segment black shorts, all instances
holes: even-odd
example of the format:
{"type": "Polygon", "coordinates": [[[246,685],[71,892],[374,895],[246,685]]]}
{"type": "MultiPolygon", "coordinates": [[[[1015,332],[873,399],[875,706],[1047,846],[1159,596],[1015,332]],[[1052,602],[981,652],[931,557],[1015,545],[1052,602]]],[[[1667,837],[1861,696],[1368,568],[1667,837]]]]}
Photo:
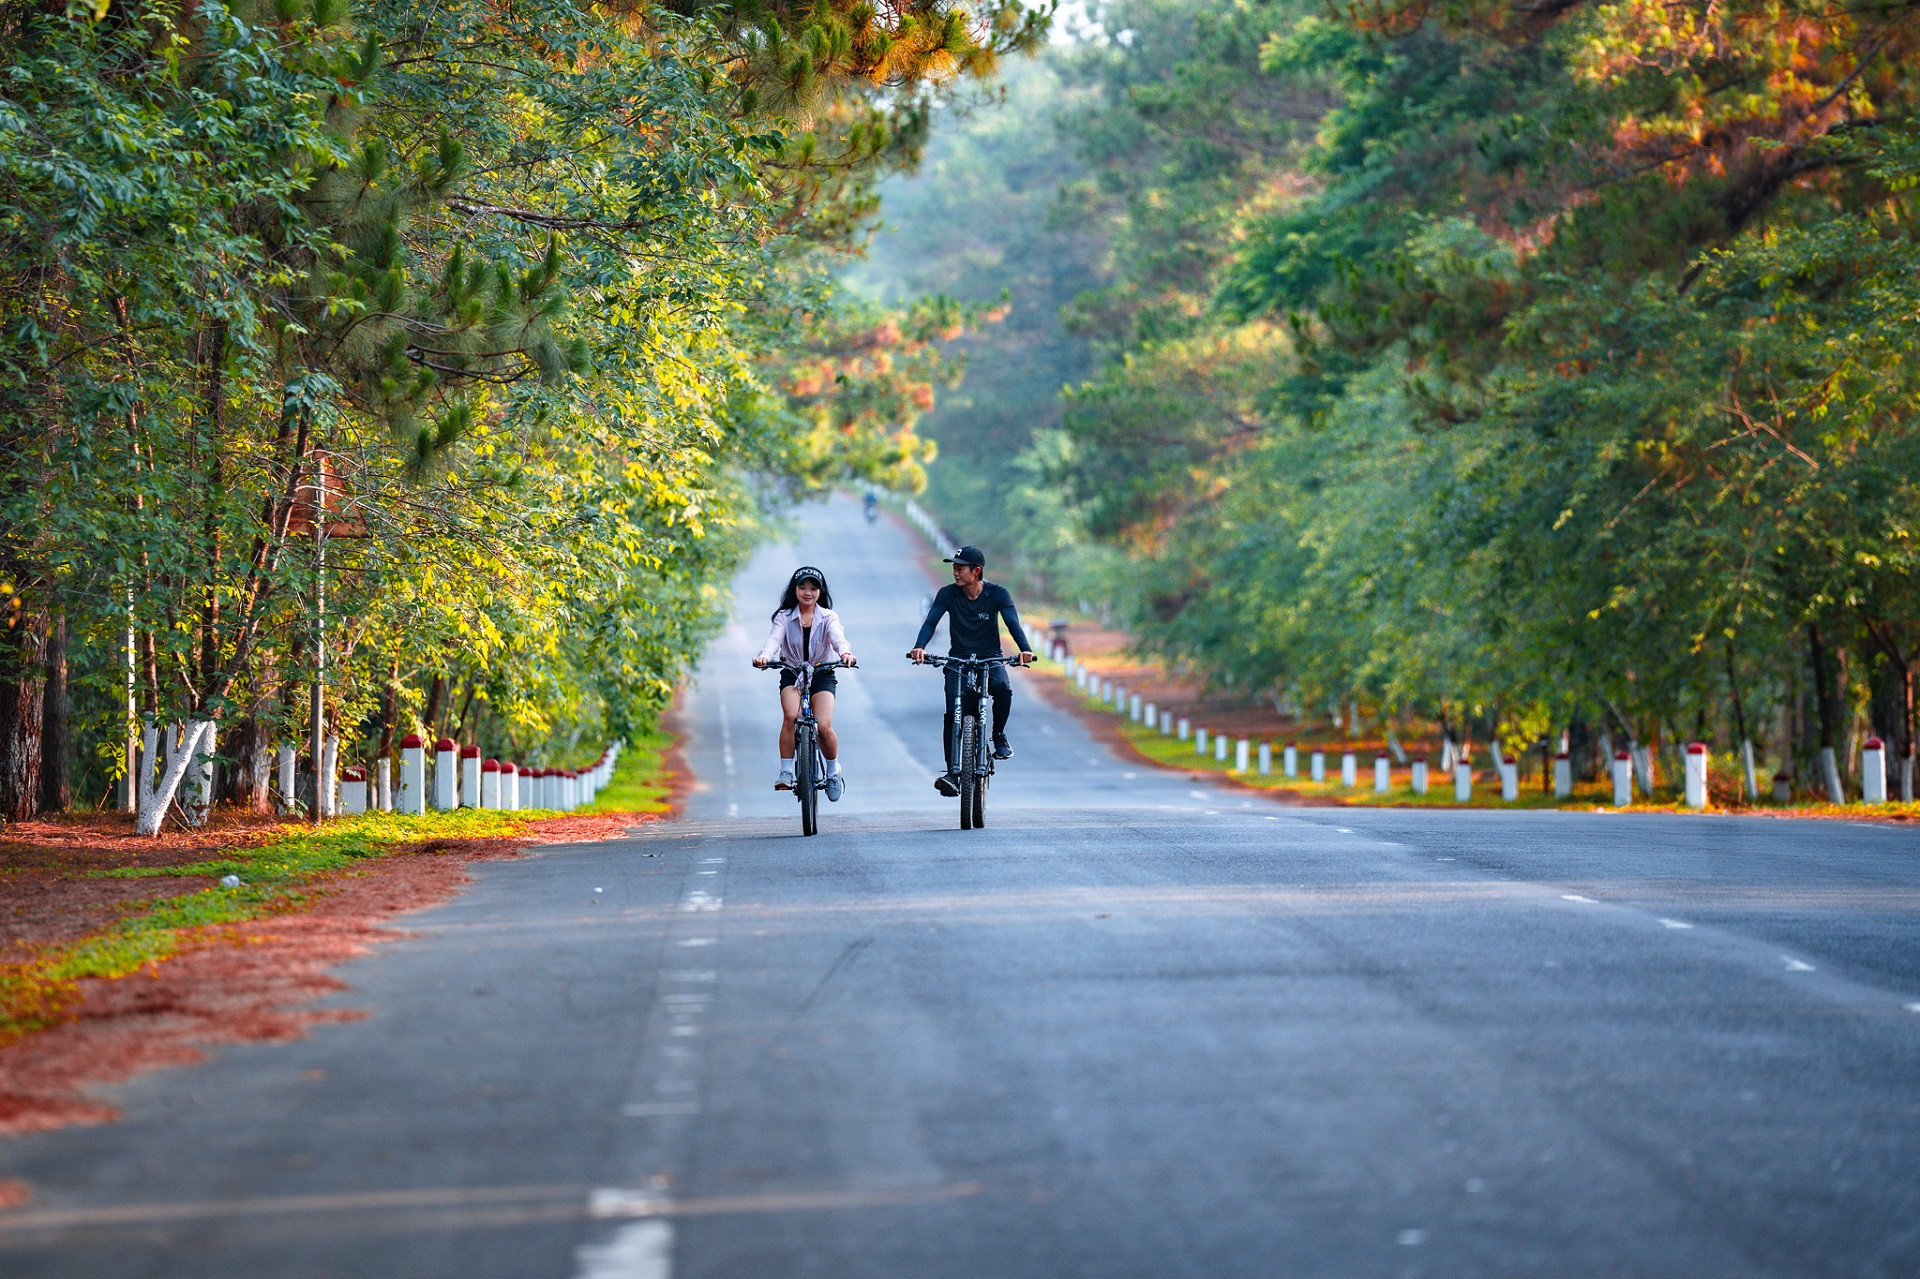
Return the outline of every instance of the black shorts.
{"type": "MultiPolygon", "coordinates": [[[[824,692],[837,694],[837,672],[830,666],[816,667],[812,674],[811,683],[811,692],[816,694],[824,692]]],[[[792,670],[782,670],[779,688],[784,689],[797,686],[799,673],[792,670]]]]}

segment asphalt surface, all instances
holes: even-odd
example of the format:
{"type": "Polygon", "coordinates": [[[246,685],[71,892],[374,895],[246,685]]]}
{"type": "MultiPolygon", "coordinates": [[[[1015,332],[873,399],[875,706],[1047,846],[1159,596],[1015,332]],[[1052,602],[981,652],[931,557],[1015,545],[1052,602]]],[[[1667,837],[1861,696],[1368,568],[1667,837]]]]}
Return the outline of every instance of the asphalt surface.
{"type": "Polygon", "coordinates": [[[34,1202],[0,1217],[0,1274],[27,1276],[495,1276],[612,1279],[1096,1276],[1915,1276],[1920,1268],[1920,838],[1897,826],[1707,817],[1290,809],[1120,761],[1017,682],[1014,759],[993,783],[986,831],[957,830],[957,804],[933,794],[940,679],[901,660],[931,582],[923,548],[843,499],[802,511],[799,543],[760,554],[684,708],[697,787],[684,820],[626,839],[481,866],[473,891],[412,921],[419,934],[340,969],[368,1020],[319,1028],[305,1042],[221,1048],[204,1067],[146,1075],[111,1092],[125,1121],[0,1143],[0,1174],[29,1183],[34,1202]],[[840,681],[849,792],[806,841],[792,799],[774,792],[775,679],[747,667],[788,570],[801,561],[824,567],[863,667],[840,681]]]}

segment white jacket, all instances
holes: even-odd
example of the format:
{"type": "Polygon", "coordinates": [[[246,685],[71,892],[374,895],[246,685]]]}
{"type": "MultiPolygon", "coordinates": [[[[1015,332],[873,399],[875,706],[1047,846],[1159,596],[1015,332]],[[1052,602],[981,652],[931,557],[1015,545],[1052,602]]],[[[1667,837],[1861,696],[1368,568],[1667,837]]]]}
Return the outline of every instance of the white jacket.
{"type": "Polygon", "coordinates": [[[841,655],[849,651],[841,624],[833,610],[816,605],[811,628],[811,655],[802,651],[802,626],[798,609],[781,610],[774,618],[771,632],[758,657],[759,661],[779,660],[795,664],[809,661],[820,664],[838,660],[841,655]]]}

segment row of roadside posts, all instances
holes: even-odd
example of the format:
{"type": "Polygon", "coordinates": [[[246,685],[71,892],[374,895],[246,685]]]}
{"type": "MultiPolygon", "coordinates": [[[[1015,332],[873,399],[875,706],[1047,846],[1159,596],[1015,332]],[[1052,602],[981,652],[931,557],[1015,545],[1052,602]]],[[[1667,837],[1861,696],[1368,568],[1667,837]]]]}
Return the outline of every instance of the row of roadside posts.
{"type": "MultiPolygon", "coordinates": [[[[571,811],[589,804],[610,781],[623,743],[611,742],[594,762],[581,769],[546,768],[482,757],[479,747],[441,737],[430,753],[422,736],[410,733],[401,743],[398,785],[394,785],[390,760],[380,759],[372,773],[356,764],[337,771],[331,767],[337,748],[329,742],[327,776],[332,784],[322,787],[320,816],[353,815],[373,810],[419,815],[432,810],[447,811],[460,808],[571,811]]],[[[290,809],[298,805],[295,751],[291,746],[283,746],[277,760],[283,800],[290,809]]]]}
{"type": "MultiPolygon", "coordinates": [[[[1273,743],[1214,733],[1150,702],[1076,660],[1057,639],[1048,645],[1048,656],[1061,663],[1076,687],[1132,720],[1194,745],[1195,754],[1231,764],[1232,771],[1270,776],[1274,767],[1273,743]]],[[[1886,748],[1879,737],[1867,738],[1862,754],[1863,802],[1870,804],[1887,802],[1886,748]]],[[[1685,748],[1684,802],[1700,810],[1707,806],[1709,755],[1706,745],[1696,741],[1685,748]]],[[[1611,770],[1613,807],[1627,807],[1632,803],[1635,780],[1631,753],[1624,749],[1616,751],[1611,770]]],[[[1456,802],[1469,802],[1473,792],[1473,769],[1470,761],[1456,756],[1449,742],[1441,772],[1452,774],[1456,802]]],[[[1519,760],[1507,754],[1498,763],[1502,800],[1512,802],[1519,798],[1519,760]]],[[[1570,755],[1562,751],[1554,760],[1554,794],[1560,798],[1570,797],[1574,788],[1570,755]]],[[[1379,794],[1391,790],[1393,763],[1387,754],[1376,754],[1372,760],[1373,788],[1379,794]]],[[[1417,758],[1408,765],[1410,787],[1416,795],[1428,794],[1430,778],[1429,761],[1417,758]]],[[[1347,788],[1358,787],[1357,753],[1348,750],[1339,756],[1340,783],[1347,788]]],[[[1307,753],[1308,778],[1317,784],[1327,781],[1327,754],[1317,748],[1307,753]]],[[[1299,777],[1300,751],[1291,741],[1282,748],[1280,763],[1284,777],[1299,777]]]]}

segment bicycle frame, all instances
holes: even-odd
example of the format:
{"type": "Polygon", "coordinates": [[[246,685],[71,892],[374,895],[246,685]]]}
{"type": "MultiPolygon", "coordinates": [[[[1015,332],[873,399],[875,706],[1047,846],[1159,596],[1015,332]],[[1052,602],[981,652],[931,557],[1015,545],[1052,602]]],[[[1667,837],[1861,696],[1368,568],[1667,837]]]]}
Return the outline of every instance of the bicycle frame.
{"type": "Polygon", "coordinates": [[[961,829],[984,827],[986,785],[996,769],[981,726],[981,710],[989,700],[987,673],[993,666],[1021,666],[1019,659],[997,656],[986,658],[925,655],[922,661],[939,669],[957,667],[961,675],[954,683],[948,713],[953,727],[947,744],[961,795],[961,829]],[[965,708],[969,698],[974,699],[975,711],[969,718],[965,708]],[[970,726],[975,737],[969,751],[966,734],[970,726]]]}
{"type": "MultiPolygon", "coordinates": [[[[795,725],[794,744],[795,781],[792,789],[800,805],[803,835],[811,836],[817,832],[818,793],[827,789],[823,757],[818,742],[818,722],[811,706],[813,673],[820,664],[773,661],[761,668],[772,671],[793,671],[798,674],[794,686],[799,693],[800,709],[795,725]]],[[[835,669],[856,669],[841,663],[834,663],[835,669]]]]}

